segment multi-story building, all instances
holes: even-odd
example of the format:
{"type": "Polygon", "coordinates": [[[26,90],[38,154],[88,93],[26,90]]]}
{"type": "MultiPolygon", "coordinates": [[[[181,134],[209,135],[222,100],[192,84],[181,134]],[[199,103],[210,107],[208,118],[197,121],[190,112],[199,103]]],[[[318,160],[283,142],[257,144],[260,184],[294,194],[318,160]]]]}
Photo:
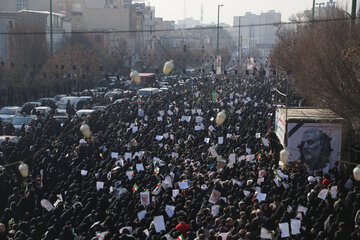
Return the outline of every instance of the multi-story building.
{"type": "Polygon", "coordinates": [[[0,9],[0,11],[13,11],[28,10],[32,10],[45,11],[49,10],[50,5],[50,1],[48,0],[1,0],[0,9]]]}
{"type": "Polygon", "coordinates": [[[240,24],[240,31],[240,35],[242,38],[242,45],[244,50],[251,49],[269,49],[275,44],[276,38],[276,28],[273,24],[281,22],[281,13],[271,10],[271,11],[258,15],[248,12],[243,16],[235,16],[233,24],[233,36],[237,39],[239,38],[238,31],[239,22],[240,24]]]}
{"type": "MultiPolygon", "coordinates": [[[[50,48],[50,13],[47,11],[40,11],[23,10],[16,12],[0,12],[0,32],[7,33],[16,32],[29,31],[31,36],[31,28],[34,28],[34,31],[39,32],[44,32],[44,42],[45,40],[50,48]],[[18,26],[22,27],[19,30],[18,26]]],[[[59,51],[64,45],[70,36],[72,29],[71,25],[71,21],[62,14],[54,13],[53,16],[53,51],[59,51]]],[[[6,35],[4,34],[0,36],[0,56],[2,60],[6,61],[9,53],[9,43],[10,45],[12,34],[6,35]]]]}
{"type": "MultiPolygon", "coordinates": [[[[86,34],[90,40],[95,41],[97,46],[108,48],[111,50],[119,45],[120,41],[123,46],[126,41],[126,47],[129,54],[140,51],[144,48],[153,48],[152,38],[155,27],[155,9],[142,3],[132,4],[132,0],[53,0],[53,11],[66,16],[71,20],[73,31],[89,32],[86,34]]],[[[49,10],[49,0],[1,0],[0,11],[17,11],[23,9],[27,9],[39,11],[49,10]]]]}
{"type": "Polygon", "coordinates": [[[196,26],[200,26],[201,24],[202,23],[198,20],[196,20],[192,18],[186,18],[182,20],[178,20],[178,24],[176,26],[177,29],[190,28],[192,28],[196,26]]]}

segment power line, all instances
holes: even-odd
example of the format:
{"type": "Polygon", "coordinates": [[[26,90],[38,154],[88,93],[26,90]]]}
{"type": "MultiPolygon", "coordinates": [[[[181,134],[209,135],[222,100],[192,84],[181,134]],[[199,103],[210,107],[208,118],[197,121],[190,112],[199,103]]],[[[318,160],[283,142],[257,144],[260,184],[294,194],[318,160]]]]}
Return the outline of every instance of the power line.
{"type": "MultiPolygon", "coordinates": [[[[144,33],[163,32],[190,31],[213,30],[217,29],[217,26],[209,26],[207,27],[196,27],[192,28],[174,29],[170,29],[136,30],[101,30],[83,31],[61,32],[54,32],[53,34],[71,35],[72,34],[99,34],[122,33],[144,33]]],[[[258,27],[265,26],[273,26],[292,25],[296,25],[312,23],[334,22],[343,21],[351,21],[351,18],[334,18],[334,19],[310,20],[306,21],[286,22],[271,23],[255,24],[240,25],[228,26],[220,26],[219,28],[227,29],[232,28],[258,27]]],[[[0,32],[0,35],[30,35],[28,34],[37,35],[44,35],[49,32],[40,31],[38,32],[0,32]]],[[[358,19],[359,17],[355,18],[358,19]]]]}

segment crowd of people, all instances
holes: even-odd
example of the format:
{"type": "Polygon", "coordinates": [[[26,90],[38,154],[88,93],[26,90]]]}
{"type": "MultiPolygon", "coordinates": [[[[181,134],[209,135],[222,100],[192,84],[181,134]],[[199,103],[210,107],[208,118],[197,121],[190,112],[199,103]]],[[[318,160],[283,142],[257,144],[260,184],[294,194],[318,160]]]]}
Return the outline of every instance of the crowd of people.
{"type": "MultiPolygon", "coordinates": [[[[36,120],[21,131],[18,143],[5,142],[0,147],[8,163],[23,161],[29,166],[29,177],[21,177],[16,165],[0,169],[0,239],[32,240],[41,239],[47,240],[144,239],[195,239],[199,240],[230,239],[252,240],[259,239],[360,239],[360,187],[352,176],[344,175],[336,167],[325,173],[319,171],[309,172],[301,163],[279,167],[279,152],[281,148],[273,131],[275,104],[274,82],[270,79],[258,80],[228,75],[215,78],[200,76],[194,84],[174,84],[179,79],[173,78],[172,88],[152,97],[127,97],[122,103],[110,104],[103,110],[97,111],[85,118],[74,117],[62,127],[50,117],[36,120]],[[226,121],[219,126],[216,122],[217,114],[223,110],[226,114],[226,121]],[[86,123],[92,132],[90,136],[79,130],[86,123]]],[[[288,102],[298,107],[300,99],[293,97],[288,102]]],[[[106,101],[97,97],[94,102],[106,101]]]]}

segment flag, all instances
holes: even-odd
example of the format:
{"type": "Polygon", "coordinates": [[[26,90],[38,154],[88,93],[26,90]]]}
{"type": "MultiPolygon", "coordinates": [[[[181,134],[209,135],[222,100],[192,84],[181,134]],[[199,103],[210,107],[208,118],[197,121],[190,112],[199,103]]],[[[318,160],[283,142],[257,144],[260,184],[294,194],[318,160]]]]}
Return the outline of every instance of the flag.
{"type": "Polygon", "coordinates": [[[132,178],[134,175],[134,171],[132,169],[131,174],[132,178]]]}
{"type": "Polygon", "coordinates": [[[156,187],[153,191],[152,194],[154,195],[158,195],[159,194],[161,190],[161,186],[159,182],[156,187]]]}
{"type": "Polygon", "coordinates": [[[182,234],[176,238],[178,239],[176,240],[184,240],[184,238],[182,234]]]}
{"type": "Polygon", "coordinates": [[[103,154],[101,152],[99,155],[102,160],[103,158],[103,154]]]}
{"type": "Polygon", "coordinates": [[[212,92],[212,96],[213,102],[214,102],[218,103],[219,101],[216,95],[215,91],[212,92]]]}
{"type": "Polygon", "coordinates": [[[262,159],[261,158],[261,153],[259,153],[257,157],[258,160],[262,159]]]}
{"type": "Polygon", "coordinates": [[[134,125],[137,126],[138,126],[138,123],[136,119],[134,125]]]}
{"type": "Polygon", "coordinates": [[[154,170],[154,172],[156,175],[159,174],[159,168],[157,166],[154,170]]]}
{"type": "Polygon", "coordinates": [[[133,189],[133,192],[136,192],[139,188],[136,183],[135,183],[132,189],[133,189]]]}

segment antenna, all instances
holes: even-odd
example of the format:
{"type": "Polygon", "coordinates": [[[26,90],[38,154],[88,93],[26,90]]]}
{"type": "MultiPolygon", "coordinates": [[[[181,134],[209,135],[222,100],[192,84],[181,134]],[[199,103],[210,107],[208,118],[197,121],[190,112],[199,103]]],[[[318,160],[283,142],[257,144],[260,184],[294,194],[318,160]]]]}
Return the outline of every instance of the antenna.
{"type": "Polygon", "coordinates": [[[203,17],[204,9],[204,5],[202,2],[201,6],[201,10],[200,8],[201,13],[200,20],[200,24],[202,27],[203,21],[203,17]]]}

